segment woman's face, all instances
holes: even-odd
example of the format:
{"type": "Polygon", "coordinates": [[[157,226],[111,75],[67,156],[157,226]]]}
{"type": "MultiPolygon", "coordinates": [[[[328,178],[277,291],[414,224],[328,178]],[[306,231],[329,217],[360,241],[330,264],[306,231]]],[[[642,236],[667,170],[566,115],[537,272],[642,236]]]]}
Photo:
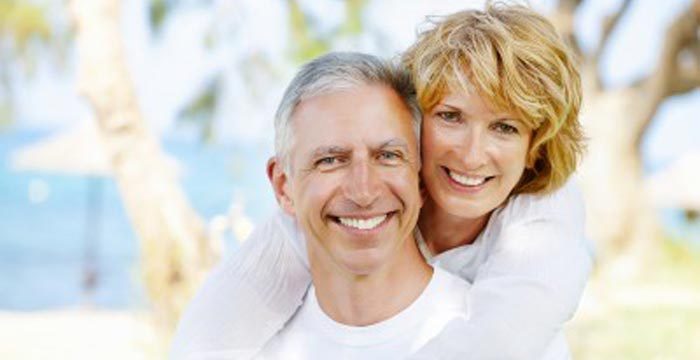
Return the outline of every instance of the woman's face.
{"type": "Polygon", "coordinates": [[[424,114],[422,133],[422,178],[430,196],[439,209],[455,216],[475,220],[487,215],[504,201],[518,182],[526,166],[526,158],[532,131],[511,114],[494,112],[489,105],[475,92],[469,93],[449,93],[430,111],[424,114]]]}

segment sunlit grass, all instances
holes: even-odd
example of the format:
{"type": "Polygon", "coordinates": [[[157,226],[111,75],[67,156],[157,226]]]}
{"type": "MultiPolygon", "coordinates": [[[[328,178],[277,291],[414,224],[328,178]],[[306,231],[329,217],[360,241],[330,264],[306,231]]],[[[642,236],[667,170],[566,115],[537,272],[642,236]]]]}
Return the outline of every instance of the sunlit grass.
{"type": "Polygon", "coordinates": [[[578,314],[567,328],[567,335],[575,359],[581,360],[594,359],[700,359],[700,282],[700,251],[685,243],[668,239],[658,249],[659,253],[654,258],[654,263],[645,266],[641,274],[631,281],[613,282],[602,272],[597,273],[591,281],[578,314]]]}
{"type": "Polygon", "coordinates": [[[680,308],[669,306],[660,306],[651,308],[635,308],[613,307],[605,316],[597,317],[585,321],[575,322],[568,332],[569,339],[575,359],[583,360],[592,359],[700,359],[700,306],[693,308],[680,308]]]}

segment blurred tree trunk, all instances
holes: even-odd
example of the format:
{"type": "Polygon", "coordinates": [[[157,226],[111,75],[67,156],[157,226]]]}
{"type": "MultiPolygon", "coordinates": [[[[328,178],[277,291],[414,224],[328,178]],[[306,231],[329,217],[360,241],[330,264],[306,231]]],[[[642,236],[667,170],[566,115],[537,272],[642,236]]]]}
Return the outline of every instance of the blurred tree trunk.
{"type": "Polygon", "coordinates": [[[104,144],[113,166],[113,172],[126,210],[140,243],[141,267],[146,292],[151,302],[157,322],[166,331],[172,330],[180,312],[198,284],[203,273],[213,264],[217,255],[206,237],[203,222],[190,206],[177,180],[177,173],[166,162],[162,150],[142,118],[126,64],[120,28],[121,1],[116,0],[72,0],[70,4],[76,27],[76,41],[79,59],[78,78],[80,92],[86,97],[93,108],[104,144]]]}
{"type": "MultiPolygon", "coordinates": [[[[121,1],[117,0],[71,0],[70,5],[76,25],[76,41],[79,54],[79,85],[81,93],[88,99],[95,113],[106,149],[111,158],[115,178],[126,210],[140,243],[141,269],[147,294],[152,303],[158,323],[167,330],[173,329],[180,311],[199,283],[203,275],[215,262],[219,255],[220,244],[213,243],[214,239],[207,239],[202,221],[189,205],[178,183],[176,175],[164,160],[163,152],[142,118],[126,64],[120,28],[121,1]]],[[[353,0],[346,3],[347,13],[343,27],[322,39],[313,38],[308,28],[311,24],[295,0],[288,0],[291,8],[290,17],[296,18],[294,33],[302,33],[300,43],[309,45],[298,50],[306,59],[314,54],[313,49],[324,49],[337,38],[354,35],[361,30],[360,16],[367,0],[353,0]]]]}
{"type": "Polygon", "coordinates": [[[658,62],[649,75],[624,87],[613,89],[604,88],[599,71],[599,61],[607,45],[610,35],[629,8],[632,1],[624,0],[618,11],[604,20],[602,35],[598,48],[590,54],[583,54],[578,45],[573,30],[574,13],[580,5],[581,0],[561,0],[553,20],[581,58],[584,89],[584,106],[582,117],[589,139],[588,152],[581,167],[581,174],[587,206],[590,235],[598,242],[598,249],[602,262],[624,254],[642,255],[640,259],[653,255],[658,242],[660,231],[656,217],[643,188],[640,145],[660,105],[669,97],[687,92],[700,86],[700,43],[698,39],[698,20],[700,16],[700,1],[696,0],[670,24],[666,32],[658,62]]]}

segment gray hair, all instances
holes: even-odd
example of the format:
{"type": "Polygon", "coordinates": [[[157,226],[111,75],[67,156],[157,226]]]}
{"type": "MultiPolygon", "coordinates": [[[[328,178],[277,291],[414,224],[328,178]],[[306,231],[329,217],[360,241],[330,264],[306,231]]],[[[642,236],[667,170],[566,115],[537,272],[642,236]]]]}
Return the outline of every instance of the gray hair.
{"type": "Polygon", "coordinates": [[[275,153],[287,173],[290,169],[289,157],[294,137],[291,121],[292,115],[296,107],[303,101],[313,97],[364,85],[385,85],[395,91],[411,114],[413,128],[419,145],[422,114],[416,96],[415,90],[409,74],[395,63],[384,61],[372,55],[355,52],[332,52],[319,57],[304,65],[291,82],[285,92],[277,110],[274,123],[275,129],[275,153]]]}

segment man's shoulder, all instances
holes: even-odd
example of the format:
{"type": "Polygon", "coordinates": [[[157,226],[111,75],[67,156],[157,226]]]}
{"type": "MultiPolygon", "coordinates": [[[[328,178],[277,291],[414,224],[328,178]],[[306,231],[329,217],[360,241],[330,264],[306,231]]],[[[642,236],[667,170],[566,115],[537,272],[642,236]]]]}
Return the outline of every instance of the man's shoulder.
{"type": "Polygon", "coordinates": [[[439,265],[434,267],[433,281],[434,285],[425,290],[433,292],[434,298],[438,300],[437,303],[440,309],[447,309],[455,311],[468,311],[469,307],[468,296],[471,286],[469,282],[443,269],[439,265]]]}

